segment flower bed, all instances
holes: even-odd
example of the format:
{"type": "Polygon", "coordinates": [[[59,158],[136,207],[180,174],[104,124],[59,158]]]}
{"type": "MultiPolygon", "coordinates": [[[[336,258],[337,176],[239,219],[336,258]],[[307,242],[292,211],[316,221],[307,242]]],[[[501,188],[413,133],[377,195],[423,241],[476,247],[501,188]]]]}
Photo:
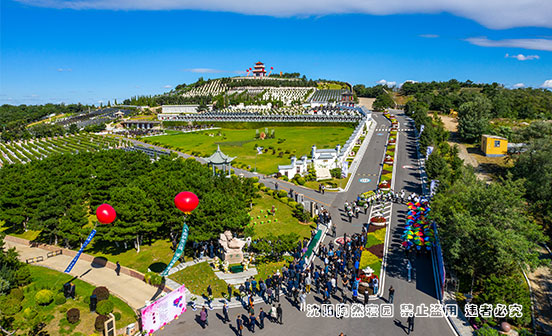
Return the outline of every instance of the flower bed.
{"type": "Polygon", "coordinates": [[[388,181],[384,181],[379,184],[378,187],[380,189],[385,190],[389,190],[390,188],[391,182],[389,179],[388,181]]]}
{"type": "Polygon", "coordinates": [[[386,218],[382,216],[374,216],[376,217],[372,217],[370,220],[371,223],[376,224],[386,223],[386,218]]]}

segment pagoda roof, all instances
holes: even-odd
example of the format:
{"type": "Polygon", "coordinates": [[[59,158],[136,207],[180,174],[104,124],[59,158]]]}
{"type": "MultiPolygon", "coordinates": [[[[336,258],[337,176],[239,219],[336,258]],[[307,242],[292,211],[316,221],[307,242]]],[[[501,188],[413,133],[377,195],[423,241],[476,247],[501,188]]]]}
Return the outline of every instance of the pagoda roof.
{"type": "Polygon", "coordinates": [[[224,164],[228,164],[235,159],[235,157],[231,157],[223,153],[220,149],[220,145],[217,145],[217,150],[209,157],[204,159],[210,164],[214,164],[217,165],[224,164]]]}
{"type": "Polygon", "coordinates": [[[263,63],[259,61],[259,62],[256,63],[256,65],[263,65],[263,63]]]}

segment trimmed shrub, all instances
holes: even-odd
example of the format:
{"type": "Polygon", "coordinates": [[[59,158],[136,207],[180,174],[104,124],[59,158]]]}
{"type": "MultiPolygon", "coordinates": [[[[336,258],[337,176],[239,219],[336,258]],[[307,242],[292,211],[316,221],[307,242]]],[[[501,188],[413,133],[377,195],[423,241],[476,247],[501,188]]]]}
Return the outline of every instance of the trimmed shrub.
{"type": "Polygon", "coordinates": [[[287,192],[284,190],[279,190],[278,193],[278,197],[283,198],[285,198],[287,196],[287,192]]]}
{"type": "Polygon", "coordinates": [[[289,201],[288,204],[290,207],[294,208],[296,207],[298,203],[294,201],[289,201]]]}
{"type": "Polygon", "coordinates": [[[65,303],[66,303],[66,299],[63,293],[58,293],[55,297],[55,304],[57,305],[61,305],[65,303]]]}
{"type": "Polygon", "coordinates": [[[22,289],[20,288],[13,288],[10,293],[9,296],[16,299],[20,301],[22,301],[24,297],[24,293],[22,289]]]}
{"type": "Polygon", "coordinates": [[[70,308],[66,313],[66,317],[68,322],[72,324],[77,323],[80,319],[80,310],[76,308],[70,308]]]}
{"type": "Polygon", "coordinates": [[[17,313],[21,310],[21,306],[20,303],[22,302],[12,297],[7,297],[6,299],[2,300],[1,299],[2,312],[4,315],[9,316],[15,315],[17,313]]]}
{"type": "Polygon", "coordinates": [[[45,289],[38,291],[35,295],[35,300],[37,304],[42,305],[46,305],[50,304],[53,300],[54,299],[54,295],[52,291],[47,289],[45,289]]]}
{"type": "Polygon", "coordinates": [[[16,277],[17,283],[20,285],[25,285],[29,283],[30,283],[31,277],[31,276],[29,268],[30,267],[24,266],[23,267],[17,270],[15,275],[16,277]]]}
{"type": "Polygon", "coordinates": [[[23,317],[28,320],[30,320],[37,316],[37,312],[31,308],[29,307],[23,310],[23,317]]]}
{"type": "Polygon", "coordinates": [[[304,185],[306,183],[305,178],[301,177],[298,177],[296,180],[299,185],[304,185]]]}
{"type": "Polygon", "coordinates": [[[104,315],[100,315],[96,317],[94,327],[95,325],[95,330],[100,332],[104,330],[104,324],[109,318],[108,316],[104,315]]]}
{"type": "Polygon", "coordinates": [[[108,300],[104,300],[99,302],[98,302],[96,310],[97,313],[101,315],[107,315],[113,311],[114,307],[114,303],[108,300]]]}
{"type": "Polygon", "coordinates": [[[119,321],[121,318],[121,313],[119,312],[114,312],[113,314],[116,321],[119,321]]]}
{"type": "Polygon", "coordinates": [[[102,286],[101,287],[97,287],[94,289],[92,294],[96,295],[98,301],[106,300],[108,299],[110,295],[109,291],[106,287],[102,286]]]}

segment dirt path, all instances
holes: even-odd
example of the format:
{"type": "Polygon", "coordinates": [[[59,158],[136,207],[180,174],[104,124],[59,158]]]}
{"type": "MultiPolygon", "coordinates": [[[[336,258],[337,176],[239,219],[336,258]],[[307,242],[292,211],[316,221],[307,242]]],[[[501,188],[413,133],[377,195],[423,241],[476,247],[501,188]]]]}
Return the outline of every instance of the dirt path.
{"type": "Polygon", "coordinates": [[[365,98],[359,97],[359,104],[364,106],[371,111],[372,107],[373,102],[377,99],[373,98],[365,98]]]}
{"type": "Polygon", "coordinates": [[[440,115],[440,117],[444,124],[444,128],[450,132],[448,143],[452,146],[457,145],[459,149],[458,155],[464,162],[466,164],[474,167],[476,175],[480,180],[487,181],[491,181],[491,177],[489,176],[488,172],[484,171],[477,160],[471,155],[469,153],[465,145],[460,142],[457,132],[458,121],[455,117],[440,115]]]}
{"type": "MultiPolygon", "coordinates": [[[[531,284],[532,291],[533,291],[535,315],[537,329],[547,335],[552,335],[552,271],[550,266],[542,266],[531,272],[526,274],[531,284]]],[[[542,247],[540,258],[548,260],[552,260],[552,257],[548,250],[542,247]]]]}

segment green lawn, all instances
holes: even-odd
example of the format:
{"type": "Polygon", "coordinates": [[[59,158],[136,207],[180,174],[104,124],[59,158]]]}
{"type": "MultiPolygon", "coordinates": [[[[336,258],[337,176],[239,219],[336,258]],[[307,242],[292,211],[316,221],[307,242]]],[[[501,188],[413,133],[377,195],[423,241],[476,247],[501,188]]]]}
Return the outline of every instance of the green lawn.
{"type": "Polygon", "coordinates": [[[199,296],[207,294],[206,288],[210,283],[214,297],[222,297],[222,293],[227,293],[227,283],[217,277],[211,267],[207,262],[201,262],[188,267],[169,276],[169,278],[181,284],[183,284],[194,294],[199,296]]]}
{"type": "Polygon", "coordinates": [[[338,179],[332,178],[331,180],[317,181],[310,181],[306,182],[304,186],[315,190],[318,190],[320,184],[327,186],[325,187],[329,187],[329,183],[336,183],[338,187],[342,188],[343,189],[345,188],[351,176],[351,174],[349,174],[346,178],[338,179]]]}
{"type": "MultiPolygon", "coordinates": [[[[20,312],[15,315],[14,325],[22,328],[18,331],[22,331],[27,328],[31,322],[39,321],[47,324],[46,330],[52,335],[76,335],[74,334],[89,335],[94,331],[94,322],[97,314],[90,312],[88,304],[84,302],[84,299],[89,297],[95,287],[81,280],[72,278],[72,276],[43,267],[29,265],[32,279],[32,283],[23,288],[25,296],[21,303],[22,308],[20,312]],[[48,305],[42,306],[35,303],[35,297],[36,292],[42,289],[49,289],[57,293],[62,291],[63,284],[71,280],[76,286],[76,300],[69,299],[66,303],[57,306],[54,301],[48,305]],[[67,323],[65,311],[72,308],[78,308],[80,311],[80,322],[74,325],[67,323]],[[30,308],[39,313],[35,318],[31,319],[24,317],[23,312],[26,308],[30,308]]],[[[136,316],[132,308],[118,298],[110,295],[109,301],[113,302],[114,306],[114,312],[121,312],[121,319],[116,322],[118,327],[122,327],[132,323],[136,322],[136,316]]]]}
{"type": "Polygon", "coordinates": [[[24,230],[18,231],[14,230],[8,226],[4,226],[5,222],[4,221],[0,221],[0,233],[2,233],[16,237],[29,240],[33,240],[37,238],[40,233],[40,231],[31,230],[23,231],[24,230]]]}
{"type": "Polygon", "coordinates": [[[254,235],[251,239],[255,239],[265,237],[270,234],[279,235],[293,232],[297,234],[301,237],[310,237],[310,233],[311,229],[310,225],[300,224],[298,220],[292,216],[292,211],[291,207],[275,199],[271,196],[265,193],[261,192],[261,197],[253,199],[253,208],[250,212],[250,216],[252,217],[250,225],[253,225],[254,229],[254,235]],[[276,213],[274,216],[269,213],[272,209],[272,205],[274,205],[276,209],[276,213]]]}
{"type": "MultiPolygon", "coordinates": [[[[114,263],[118,261],[122,265],[139,271],[143,273],[147,272],[150,267],[152,271],[161,272],[171,259],[174,253],[174,252],[171,248],[171,244],[169,240],[157,240],[150,245],[142,245],[140,248],[140,253],[137,253],[135,249],[126,250],[118,249],[113,245],[107,247],[96,244],[92,247],[85,249],[85,252],[100,257],[104,257],[114,263]]],[[[175,266],[179,264],[178,261],[175,266]]]]}
{"type": "Polygon", "coordinates": [[[262,280],[266,280],[268,277],[273,275],[277,270],[281,270],[281,268],[285,265],[289,263],[289,260],[284,259],[284,260],[276,262],[263,262],[256,265],[255,266],[257,270],[258,274],[254,277],[257,281],[262,280]]]}
{"type": "MultiPolygon", "coordinates": [[[[277,173],[277,166],[289,164],[291,154],[300,157],[304,155],[310,156],[312,145],[316,145],[319,148],[333,148],[338,144],[344,144],[354,130],[349,127],[268,127],[269,134],[273,128],[275,132],[275,139],[255,139],[256,129],[225,129],[197,132],[184,134],[179,132],[160,136],[149,137],[142,140],[149,142],[156,142],[162,145],[168,145],[180,151],[205,157],[210,156],[216,149],[218,144],[225,154],[237,157],[234,162],[248,165],[254,168],[256,161],[257,171],[264,174],[277,173]],[[260,155],[256,154],[255,145],[263,147],[269,151],[260,155]],[[284,153],[279,157],[280,152],[284,153]]],[[[264,132],[265,128],[260,128],[258,132],[264,132]]]]}

